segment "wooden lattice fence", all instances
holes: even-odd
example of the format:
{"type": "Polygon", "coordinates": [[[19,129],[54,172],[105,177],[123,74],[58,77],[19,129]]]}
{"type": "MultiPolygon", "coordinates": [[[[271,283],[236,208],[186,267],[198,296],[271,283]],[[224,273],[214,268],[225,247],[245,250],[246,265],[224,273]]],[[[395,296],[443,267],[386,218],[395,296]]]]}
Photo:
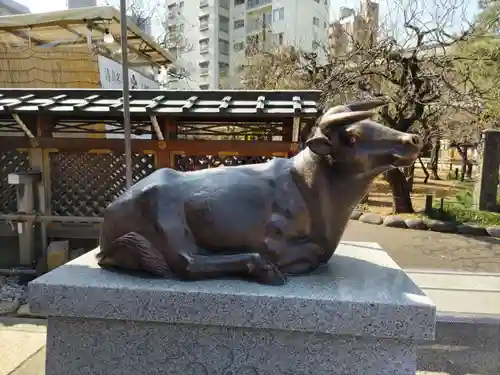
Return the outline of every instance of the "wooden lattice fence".
{"type": "MultiPolygon", "coordinates": [[[[96,217],[101,216],[106,206],[125,191],[125,160],[124,155],[108,153],[64,152],[50,153],[51,195],[51,214],[57,216],[73,216],[96,217]]],[[[148,154],[133,154],[133,179],[135,183],[155,171],[154,155],[148,154]]]]}
{"type": "Polygon", "coordinates": [[[13,185],[8,184],[8,175],[11,173],[27,170],[30,166],[29,161],[29,153],[15,150],[11,150],[9,151],[0,151],[0,213],[12,213],[17,210],[16,187],[13,185]]]}

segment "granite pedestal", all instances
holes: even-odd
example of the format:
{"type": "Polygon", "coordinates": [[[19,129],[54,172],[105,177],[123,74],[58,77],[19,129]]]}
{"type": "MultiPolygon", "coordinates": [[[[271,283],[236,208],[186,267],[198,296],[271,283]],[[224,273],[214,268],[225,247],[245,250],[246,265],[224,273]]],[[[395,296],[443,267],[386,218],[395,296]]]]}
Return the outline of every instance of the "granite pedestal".
{"type": "Polygon", "coordinates": [[[376,243],[343,243],[328,264],[310,275],[291,278],[285,286],[276,287],[235,280],[215,280],[199,282],[183,282],[167,279],[147,279],[114,273],[97,268],[94,250],[33,281],[29,287],[29,303],[34,312],[48,315],[46,375],[78,375],[89,374],[118,375],[158,374],[179,375],[329,375],[416,374],[416,345],[425,340],[433,340],[435,328],[435,306],[376,243]]]}

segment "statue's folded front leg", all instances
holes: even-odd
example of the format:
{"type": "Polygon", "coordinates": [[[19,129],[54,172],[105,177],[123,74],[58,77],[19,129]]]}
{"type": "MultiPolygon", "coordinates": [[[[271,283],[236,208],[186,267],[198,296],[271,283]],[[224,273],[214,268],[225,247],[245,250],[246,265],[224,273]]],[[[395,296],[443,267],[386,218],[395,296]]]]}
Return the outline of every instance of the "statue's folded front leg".
{"type": "Polygon", "coordinates": [[[273,261],[284,274],[303,274],[313,271],[321,265],[321,259],[324,253],[323,248],[315,243],[303,238],[285,241],[271,239],[267,238],[266,244],[272,254],[273,261]]]}

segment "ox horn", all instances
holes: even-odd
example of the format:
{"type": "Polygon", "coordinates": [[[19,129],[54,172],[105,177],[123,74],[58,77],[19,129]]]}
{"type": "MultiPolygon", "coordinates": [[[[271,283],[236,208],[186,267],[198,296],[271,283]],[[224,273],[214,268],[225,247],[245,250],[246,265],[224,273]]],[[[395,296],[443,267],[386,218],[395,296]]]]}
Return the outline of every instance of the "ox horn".
{"type": "Polygon", "coordinates": [[[375,114],[370,111],[357,111],[355,112],[350,112],[332,113],[324,115],[321,119],[318,125],[321,130],[325,130],[330,127],[335,126],[344,126],[352,124],[357,122],[363,120],[370,118],[375,114]]]}
{"type": "Polygon", "coordinates": [[[387,104],[387,100],[383,98],[378,98],[376,99],[375,99],[364,101],[355,102],[350,104],[347,104],[346,107],[350,110],[354,112],[357,111],[366,111],[374,109],[387,104]]]}

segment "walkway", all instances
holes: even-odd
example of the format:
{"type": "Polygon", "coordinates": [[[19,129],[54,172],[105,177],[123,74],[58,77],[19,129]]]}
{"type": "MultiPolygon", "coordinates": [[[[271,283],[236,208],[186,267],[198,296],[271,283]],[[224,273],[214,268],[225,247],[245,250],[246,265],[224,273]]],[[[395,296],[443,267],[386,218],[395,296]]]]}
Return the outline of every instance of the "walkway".
{"type": "Polygon", "coordinates": [[[377,242],[402,268],[425,269],[441,269],[461,271],[482,272],[500,273],[500,239],[488,237],[470,237],[461,235],[402,229],[390,228],[363,223],[351,220],[342,240],[377,242]]]}

